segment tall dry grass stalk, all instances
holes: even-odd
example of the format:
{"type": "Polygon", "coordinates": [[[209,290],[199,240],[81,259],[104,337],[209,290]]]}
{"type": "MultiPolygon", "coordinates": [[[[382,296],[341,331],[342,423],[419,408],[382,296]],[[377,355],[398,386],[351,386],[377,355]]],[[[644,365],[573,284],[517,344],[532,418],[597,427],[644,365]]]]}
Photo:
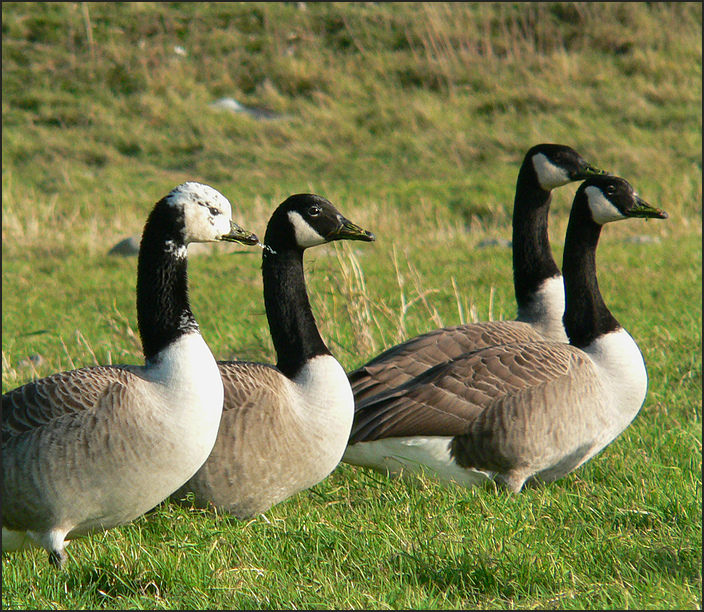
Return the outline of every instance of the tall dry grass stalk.
{"type": "Polygon", "coordinates": [[[398,320],[398,330],[399,334],[396,339],[399,342],[407,338],[406,323],[405,325],[406,316],[412,307],[419,303],[423,305],[428,315],[430,324],[436,327],[444,327],[442,318],[437,310],[427,298],[433,293],[437,293],[438,289],[424,289],[423,284],[422,276],[418,271],[410,262],[406,254],[406,265],[412,281],[415,297],[408,299],[404,289],[406,282],[406,278],[401,270],[398,260],[398,256],[395,245],[393,248],[392,255],[401,302],[399,309],[398,320]]]}
{"type": "Polygon", "coordinates": [[[360,354],[368,354],[377,352],[377,343],[372,329],[373,327],[380,333],[383,328],[373,311],[371,298],[367,288],[363,270],[358,258],[350,246],[334,244],[335,254],[340,267],[340,281],[337,286],[342,296],[346,311],[352,326],[355,347],[360,354]]]}

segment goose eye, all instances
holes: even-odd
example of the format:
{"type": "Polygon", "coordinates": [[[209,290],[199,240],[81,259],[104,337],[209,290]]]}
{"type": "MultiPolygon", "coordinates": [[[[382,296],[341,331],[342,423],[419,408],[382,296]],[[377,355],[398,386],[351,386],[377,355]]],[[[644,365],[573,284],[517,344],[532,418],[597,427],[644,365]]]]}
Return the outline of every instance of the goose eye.
{"type": "Polygon", "coordinates": [[[615,194],[616,193],[616,189],[615,186],[611,185],[608,185],[605,190],[607,195],[611,196],[615,194]]]}
{"type": "Polygon", "coordinates": [[[318,205],[314,205],[309,208],[308,213],[310,216],[315,217],[319,216],[320,212],[321,214],[321,209],[318,205]]]}
{"type": "Polygon", "coordinates": [[[209,209],[210,214],[213,216],[218,216],[220,213],[220,211],[216,208],[212,206],[210,206],[209,209]]]}

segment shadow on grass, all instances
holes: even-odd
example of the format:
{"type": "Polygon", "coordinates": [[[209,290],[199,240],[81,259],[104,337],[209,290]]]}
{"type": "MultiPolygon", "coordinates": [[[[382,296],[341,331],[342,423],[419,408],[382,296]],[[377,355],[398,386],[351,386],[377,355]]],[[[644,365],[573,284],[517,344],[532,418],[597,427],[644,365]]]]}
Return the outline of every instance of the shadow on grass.
{"type": "Polygon", "coordinates": [[[92,593],[94,597],[104,600],[106,604],[113,602],[137,602],[147,598],[152,602],[161,598],[164,592],[159,579],[142,572],[136,573],[135,568],[128,568],[121,564],[113,564],[106,560],[99,560],[94,566],[84,566],[78,571],[73,571],[67,576],[66,587],[68,591],[72,591],[83,598],[92,593]]]}
{"type": "Polygon", "coordinates": [[[645,550],[637,565],[639,572],[646,573],[653,573],[667,576],[673,579],[685,579],[691,584],[701,584],[701,550],[684,549],[676,550],[667,546],[645,550]]]}
{"type": "Polygon", "coordinates": [[[445,559],[441,558],[427,559],[422,554],[401,552],[397,556],[395,560],[399,567],[400,573],[412,576],[417,583],[434,591],[447,594],[452,591],[464,594],[473,593],[479,598],[489,597],[504,599],[512,599],[516,597],[516,590],[511,584],[499,579],[501,572],[495,561],[489,557],[465,553],[455,559],[445,559]]]}

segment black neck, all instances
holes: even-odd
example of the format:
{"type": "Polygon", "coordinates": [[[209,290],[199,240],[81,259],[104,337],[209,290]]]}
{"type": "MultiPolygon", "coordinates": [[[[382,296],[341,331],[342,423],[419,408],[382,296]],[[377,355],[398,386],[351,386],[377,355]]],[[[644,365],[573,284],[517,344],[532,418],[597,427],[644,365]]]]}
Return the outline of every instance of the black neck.
{"type": "Polygon", "coordinates": [[[263,281],[265,308],[272,338],[277,357],[277,366],[281,372],[289,378],[293,378],[307,361],[316,356],[330,353],[319,333],[306,291],[303,264],[303,251],[272,246],[274,253],[265,248],[263,256],[263,281]]]}
{"type": "MultiPolygon", "coordinates": [[[[596,270],[596,251],[602,226],[593,221],[586,205],[580,206],[575,202],[572,208],[565,240],[563,260],[563,272],[565,287],[565,297],[566,305],[563,320],[566,332],[571,344],[580,348],[585,348],[601,335],[617,330],[620,326],[604,302],[598,284],[596,270]]],[[[583,193],[576,197],[585,197],[583,193]]]]}
{"type": "Polygon", "coordinates": [[[161,201],[155,207],[148,219],[143,232],[138,261],[137,290],[137,304],[138,326],[146,362],[152,362],[165,347],[185,333],[199,329],[189,305],[186,249],[179,229],[174,226],[174,209],[161,201]]]}
{"type": "Polygon", "coordinates": [[[560,271],[553,257],[549,241],[548,220],[551,197],[551,192],[543,189],[539,186],[534,168],[527,166],[533,162],[529,161],[520,168],[517,184],[513,216],[513,266],[515,295],[519,310],[529,308],[533,296],[548,278],[559,276],[560,271]]]}

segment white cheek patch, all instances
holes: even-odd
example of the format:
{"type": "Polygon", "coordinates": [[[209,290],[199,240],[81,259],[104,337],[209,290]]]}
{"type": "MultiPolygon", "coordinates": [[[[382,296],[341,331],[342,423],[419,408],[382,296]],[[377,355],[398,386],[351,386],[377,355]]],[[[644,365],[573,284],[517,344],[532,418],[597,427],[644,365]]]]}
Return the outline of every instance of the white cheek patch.
{"type": "Polygon", "coordinates": [[[594,186],[588,186],[585,191],[588,199],[589,207],[591,211],[593,220],[600,225],[624,219],[626,218],[612,202],[603,194],[602,190],[594,186]]]}
{"type": "Polygon", "coordinates": [[[185,228],[184,240],[188,244],[192,242],[206,242],[218,240],[230,232],[230,215],[231,208],[228,201],[223,202],[218,198],[205,199],[201,197],[194,199],[190,198],[182,202],[184,210],[185,228]],[[222,213],[214,216],[210,213],[210,207],[216,208],[222,213]]]}
{"type": "Polygon", "coordinates": [[[184,218],[185,222],[184,233],[184,241],[187,245],[193,242],[198,242],[212,240],[216,233],[211,219],[206,208],[194,203],[191,201],[184,202],[184,218]]]}
{"type": "Polygon", "coordinates": [[[209,242],[219,240],[230,232],[230,222],[225,216],[221,215],[214,217],[211,216],[204,211],[200,217],[195,217],[189,222],[187,221],[186,233],[185,240],[187,244],[195,242],[209,242]]]}
{"type": "Polygon", "coordinates": [[[293,227],[297,244],[303,248],[307,248],[323,244],[327,241],[303,219],[299,213],[292,211],[287,214],[293,227]]]}
{"type": "Polygon", "coordinates": [[[532,162],[538,178],[539,183],[544,190],[548,191],[564,185],[570,182],[570,178],[566,170],[552,163],[547,156],[542,153],[537,153],[532,158],[532,162]]]}
{"type": "Polygon", "coordinates": [[[231,223],[229,219],[226,215],[218,215],[217,217],[209,219],[213,225],[218,238],[220,238],[230,233],[231,229],[231,223]]]}

